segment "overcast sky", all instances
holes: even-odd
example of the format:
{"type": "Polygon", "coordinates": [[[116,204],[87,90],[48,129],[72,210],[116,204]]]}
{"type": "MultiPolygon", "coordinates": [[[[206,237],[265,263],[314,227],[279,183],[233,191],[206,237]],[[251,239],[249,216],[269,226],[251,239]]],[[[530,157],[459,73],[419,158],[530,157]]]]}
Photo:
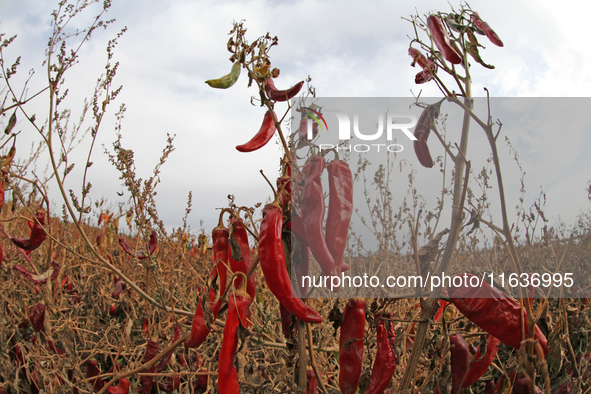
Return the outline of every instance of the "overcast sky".
{"type": "MultiPolygon", "coordinates": [[[[415,68],[411,67],[407,50],[413,25],[402,19],[416,12],[422,15],[435,10],[450,12],[447,1],[421,1],[417,2],[377,1],[366,3],[354,1],[164,1],[114,0],[107,17],[117,21],[105,31],[97,31],[81,52],[81,60],[66,77],[73,119],[77,119],[82,99],[91,95],[97,78],[104,71],[106,42],[126,25],[128,29],[116,47],[114,60],[121,63],[115,80],[124,88],[102,127],[90,174],[93,200],[123,201],[116,193],[123,191],[118,175],[106,159],[102,145],[110,150],[115,137],[113,114],[122,102],[128,107],[123,124],[123,147],[134,150],[138,176],[148,178],[166,142],[166,133],[176,134],[175,150],[163,168],[158,193],[158,209],[168,228],[180,226],[189,190],[193,192],[193,210],[188,221],[195,232],[203,219],[206,233],[216,225],[217,208],[227,206],[227,194],[235,194],[237,204],[250,206],[265,201],[271,192],[259,172],[261,168],[271,179],[277,176],[280,150],[275,142],[257,152],[244,155],[234,147],[249,140],[259,127],[265,110],[249,103],[256,90],[247,88],[245,73],[231,90],[214,90],[202,82],[228,73],[231,66],[226,44],[233,21],[244,19],[249,43],[267,32],[279,37],[279,45],[271,50],[273,66],[282,69],[276,85],[283,89],[311,75],[318,97],[410,97],[421,92],[424,97],[442,97],[434,84],[414,85],[415,68]]],[[[486,85],[492,97],[587,97],[591,87],[591,54],[588,50],[587,17],[591,7],[579,1],[554,2],[537,0],[473,1],[469,3],[495,30],[505,43],[502,49],[480,39],[487,48],[480,53],[486,62],[497,66],[493,71],[473,64],[474,96],[483,96],[486,85]]],[[[591,140],[581,127],[570,131],[557,122],[555,128],[547,127],[539,134],[504,128],[518,151],[526,176],[526,206],[532,203],[542,187],[547,194],[547,213],[555,221],[573,222],[579,213],[590,209],[585,187],[591,176],[591,140]]],[[[31,67],[36,70],[31,87],[43,86],[43,54],[51,31],[50,16],[58,1],[24,0],[0,0],[0,32],[19,36],[4,53],[8,64],[22,54],[20,74],[23,78],[31,67]]],[[[18,142],[19,155],[28,152],[28,140],[34,132],[22,119],[17,126],[23,133],[18,142]]],[[[85,27],[101,6],[96,4],[74,21],[73,27],[85,27]]],[[[520,190],[515,167],[508,167],[505,177],[511,191],[520,190]]],[[[44,98],[32,103],[39,119],[43,119],[44,98]]],[[[73,155],[82,165],[87,147],[83,144],[73,155]]],[[[79,188],[74,181],[81,173],[74,170],[70,187],[79,188]]],[[[509,206],[515,206],[519,195],[511,195],[509,206]]],[[[415,154],[409,149],[407,159],[415,154]]]]}

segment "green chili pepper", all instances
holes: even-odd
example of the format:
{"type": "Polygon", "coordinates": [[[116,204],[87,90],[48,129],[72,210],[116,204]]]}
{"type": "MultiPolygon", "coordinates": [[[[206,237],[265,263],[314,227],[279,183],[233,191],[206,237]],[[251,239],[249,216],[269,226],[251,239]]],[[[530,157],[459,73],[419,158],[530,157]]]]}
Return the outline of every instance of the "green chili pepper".
{"type": "Polygon", "coordinates": [[[214,88],[226,89],[234,85],[238,79],[241,71],[241,67],[239,62],[235,62],[233,65],[230,73],[220,78],[205,81],[208,85],[214,88]]]}

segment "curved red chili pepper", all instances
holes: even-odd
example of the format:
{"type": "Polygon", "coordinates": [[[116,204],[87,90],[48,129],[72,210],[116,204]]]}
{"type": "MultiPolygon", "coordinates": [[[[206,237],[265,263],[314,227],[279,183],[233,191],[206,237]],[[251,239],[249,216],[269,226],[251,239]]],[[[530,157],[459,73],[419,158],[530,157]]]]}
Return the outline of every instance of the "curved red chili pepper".
{"type": "Polygon", "coordinates": [[[427,168],[433,168],[434,163],[431,157],[427,143],[431,128],[432,121],[439,116],[439,104],[431,105],[424,109],[418,121],[414,134],[417,139],[414,142],[414,147],[415,153],[421,165],[427,168]]]}
{"type": "MultiPolygon", "coordinates": [[[[483,282],[480,287],[461,286],[457,287],[453,286],[448,288],[448,292],[450,299],[460,312],[464,314],[468,319],[504,343],[515,348],[520,349],[522,338],[522,326],[521,322],[522,316],[525,323],[525,333],[528,333],[526,313],[521,307],[519,302],[511,298],[505,293],[483,282]]],[[[541,346],[545,354],[548,354],[547,340],[537,324],[534,329],[534,337],[541,346]]],[[[469,282],[471,274],[462,274],[461,277],[469,282]]]]}
{"type": "MultiPolygon", "coordinates": [[[[148,341],[145,352],[144,357],[144,363],[146,363],[153,359],[158,353],[158,343],[154,341],[148,341]]],[[[141,391],[142,389],[144,394],[150,394],[153,386],[155,382],[153,376],[144,375],[140,377],[141,391]]],[[[145,371],[152,374],[155,369],[154,365],[145,371]]]]}
{"type": "Polygon", "coordinates": [[[293,321],[293,318],[290,312],[280,303],[280,315],[281,319],[282,331],[287,340],[291,338],[291,332],[290,328],[293,321]]]}
{"type": "MultiPolygon", "coordinates": [[[[222,211],[219,216],[218,225],[212,231],[212,254],[213,262],[216,268],[213,275],[217,275],[219,286],[219,294],[221,298],[224,294],[227,286],[227,272],[229,264],[228,250],[229,246],[229,231],[223,224],[223,215],[225,211],[222,211]]],[[[221,299],[216,303],[217,310],[219,310],[221,306],[222,301],[221,299]]]]}
{"type": "Polygon", "coordinates": [[[439,322],[444,311],[446,306],[450,303],[444,300],[440,299],[439,298],[438,302],[440,306],[439,307],[433,319],[435,322],[439,322]]]}
{"type": "Polygon", "coordinates": [[[34,328],[36,332],[44,331],[45,327],[44,328],[45,312],[46,308],[44,304],[36,304],[31,313],[29,319],[34,328]]]}
{"type": "Polygon", "coordinates": [[[408,51],[409,55],[413,58],[413,62],[411,64],[413,67],[416,63],[417,64],[423,69],[427,68],[429,65],[429,61],[418,49],[410,47],[408,51]]]}
{"type": "Polygon", "coordinates": [[[151,233],[148,244],[148,249],[149,255],[152,255],[155,251],[158,245],[158,239],[157,232],[153,230],[151,233]]]}
{"type": "Polygon", "coordinates": [[[434,79],[434,75],[437,71],[438,67],[436,63],[430,61],[431,63],[430,67],[424,69],[415,75],[415,83],[418,84],[423,84],[430,81],[434,79]]]}
{"type": "MultiPolygon", "coordinates": [[[[228,260],[233,273],[241,272],[246,275],[251,265],[250,247],[248,241],[248,235],[246,230],[241,221],[234,218],[230,223],[230,227],[234,226],[233,235],[240,249],[241,260],[239,261],[233,259],[231,251],[231,245],[228,246],[228,260]]],[[[251,275],[247,282],[247,292],[253,300],[256,295],[256,289],[255,276],[251,275]]],[[[238,276],[235,281],[235,286],[240,286],[243,280],[242,276],[238,276]]]]}
{"type": "Polygon", "coordinates": [[[427,18],[428,28],[437,47],[442,54],[444,58],[453,64],[462,64],[462,57],[451,44],[449,34],[441,18],[436,15],[432,15],[427,18]]]}
{"type": "Polygon", "coordinates": [[[308,239],[308,244],[313,255],[321,267],[323,275],[332,275],[335,267],[334,259],[329,250],[326,242],[323,227],[325,208],[324,198],[320,176],[325,167],[325,159],[321,156],[315,156],[310,159],[310,167],[306,177],[302,195],[301,210],[301,215],[308,239]]]}
{"type": "Polygon", "coordinates": [[[302,87],[304,83],[304,81],[299,82],[292,87],[286,90],[279,90],[276,88],[272,78],[268,78],[266,81],[265,91],[269,99],[276,101],[286,101],[294,97],[298,94],[302,87]]]}
{"type": "MultiPolygon", "coordinates": [[[[146,259],[153,254],[156,249],[158,244],[157,235],[157,231],[152,231],[149,239],[148,246],[148,251],[149,255],[146,255],[143,250],[138,250],[135,255],[140,260],[146,259]]],[[[132,256],[134,255],[133,250],[130,246],[125,240],[124,238],[120,237],[118,241],[123,250],[129,255],[132,256]]]]}
{"type": "Polygon", "coordinates": [[[473,12],[472,16],[472,20],[477,27],[482,30],[490,41],[494,44],[502,48],[504,45],[498,35],[490,27],[487,22],[482,21],[482,20],[477,12],[473,12]]]}
{"type": "Polygon", "coordinates": [[[32,251],[36,249],[44,242],[46,238],[46,234],[43,228],[45,221],[45,212],[41,211],[38,211],[35,216],[36,219],[33,223],[30,232],[29,238],[21,238],[9,237],[13,244],[22,249],[26,251],[32,251]]]}
{"type": "MultiPolygon", "coordinates": [[[[173,376],[169,376],[168,379],[168,383],[159,382],[159,387],[161,391],[168,392],[172,392],[179,389],[181,384],[179,375],[175,375],[173,376]]],[[[198,391],[193,390],[196,392],[198,391]]]]}
{"type": "Polygon", "coordinates": [[[269,110],[264,115],[263,122],[259,130],[255,136],[248,142],[244,144],[236,146],[236,149],[241,152],[251,152],[259,149],[266,145],[270,141],[274,134],[276,130],[275,124],[273,119],[274,115],[276,119],[275,113],[269,110]]]}
{"type": "Polygon", "coordinates": [[[109,387],[107,390],[110,394],[127,394],[129,391],[130,381],[126,378],[122,378],[116,386],[109,387]]]}
{"type": "Polygon", "coordinates": [[[116,276],[114,279],[114,290],[112,294],[112,297],[116,299],[118,299],[122,291],[122,283],[121,278],[116,276]]]}
{"type": "MultiPolygon", "coordinates": [[[[165,355],[155,367],[154,370],[155,373],[159,373],[164,370],[172,358],[173,352],[172,350],[165,355]]],[[[180,338],[180,328],[176,325],[172,327],[174,332],[173,336],[173,340],[172,341],[174,342],[180,338]]]]}
{"type": "MultiPolygon", "coordinates": [[[[95,360],[86,360],[86,377],[89,378],[100,375],[101,371],[98,366],[98,362],[95,360]]],[[[104,387],[104,383],[100,378],[96,378],[90,381],[93,385],[94,393],[99,391],[104,387]]]]}
{"type": "MultiPolygon", "coordinates": [[[[208,302],[208,300],[202,298],[206,296],[203,292],[198,302],[197,307],[192,322],[190,337],[184,343],[184,348],[197,348],[203,343],[209,334],[210,330],[206,323],[203,309],[202,302],[208,302]]],[[[221,301],[214,304],[210,304],[211,311],[213,315],[213,320],[215,321],[221,307],[221,301]]]]}
{"type": "Polygon", "coordinates": [[[220,394],[239,394],[239,385],[236,366],[234,366],[235,356],[238,346],[238,330],[240,326],[245,326],[246,322],[246,314],[252,300],[244,290],[238,289],[234,294],[230,294],[228,304],[228,309],[221,348],[218,361],[218,388],[220,394]]]}
{"type": "Polygon", "coordinates": [[[365,325],[365,300],[361,299],[351,299],[344,308],[339,341],[340,348],[339,353],[339,363],[340,367],[339,376],[339,386],[342,394],[353,394],[357,391],[361,374],[363,359],[364,333],[365,325]]]}
{"type": "Polygon", "coordinates": [[[276,204],[267,204],[263,210],[263,215],[259,235],[259,258],[261,267],[270,291],[273,293],[289,312],[293,313],[297,318],[305,322],[314,323],[321,323],[323,318],[314,310],[303,303],[301,299],[296,297],[292,289],[290,277],[287,271],[283,245],[282,240],[282,233],[283,215],[280,207],[276,204]]]}
{"type": "Polygon", "coordinates": [[[385,327],[382,319],[377,324],[377,336],[376,340],[377,346],[377,351],[371,374],[370,384],[365,394],[381,394],[387,388],[391,381],[397,365],[398,356],[391,344],[395,344],[395,335],[392,326],[389,332],[385,327]]]}
{"type": "Polygon", "coordinates": [[[475,361],[470,364],[470,368],[462,385],[463,388],[469,387],[478,381],[484,374],[492,363],[498,351],[498,347],[500,343],[500,340],[490,334],[487,340],[485,353],[483,356],[480,349],[475,355],[474,358],[475,361]]]}
{"type": "Polygon", "coordinates": [[[437,64],[432,61],[428,59],[417,49],[411,47],[409,50],[409,54],[413,59],[413,67],[416,62],[422,67],[422,71],[416,74],[415,79],[415,84],[422,84],[428,82],[434,78],[434,75],[437,71],[437,64]]]}
{"type": "Polygon", "coordinates": [[[56,262],[52,262],[51,274],[49,270],[44,273],[40,275],[35,275],[33,274],[25,268],[17,264],[15,264],[12,268],[16,271],[23,275],[26,279],[34,284],[46,284],[48,279],[54,281],[58,276],[60,271],[60,267],[56,262]]]}
{"type": "Polygon", "coordinates": [[[341,278],[344,254],[347,244],[348,232],[353,210],[353,177],[349,166],[345,161],[339,160],[333,160],[327,167],[329,182],[329,202],[326,225],[326,245],[334,260],[334,265],[333,274],[341,278]]]}
{"type": "Polygon", "coordinates": [[[450,362],[451,366],[452,386],[450,394],[459,394],[468,372],[470,361],[470,354],[468,346],[461,334],[457,333],[449,337],[451,348],[450,347],[451,358],[450,362]]]}

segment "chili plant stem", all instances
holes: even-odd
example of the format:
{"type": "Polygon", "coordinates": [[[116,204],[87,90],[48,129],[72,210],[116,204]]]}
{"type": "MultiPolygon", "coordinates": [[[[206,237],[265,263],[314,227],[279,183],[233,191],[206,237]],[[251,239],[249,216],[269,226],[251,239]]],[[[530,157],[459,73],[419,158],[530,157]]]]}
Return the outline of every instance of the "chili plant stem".
{"type": "MultiPolygon", "coordinates": [[[[466,158],[470,120],[470,113],[465,110],[464,115],[461,140],[460,145],[460,152],[455,157],[455,173],[452,215],[449,236],[442,260],[437,271],[436,275],[440,275],[449,265],[452,255],[455,250],[461,227],[463,215],[463,189],[467,186],[468,172],[465,174],[466,182],[463,182],[462,174],[466,163],[464,158],[466,158]]],[[[422,322],[418,324],[415,340],[409,360],[399,387],[399,392],[405,392],[410,386],[413,377],[421,354],[423,350],[425,340],[429,325],[429,321],[434,315],[438,307],[438,297],[442,288],[438,288],[433,295],[434,298],[430,298],[424,303],[424,307],[421,311],[420,318],[422,322]]],[[[469,74],[467,74],[466,92],[469,96],[464,99],[464,105],[471,110],[473,105],[473,100],[469,97],[471,92],[469,74]]]]}
{"type": "Polygon", "coordinates": [[[299,369],[298,378],[298,386],[299,392],[304,393],[306,392],[307,382],[307,372],[306,374],[307,367],[306,338],[306,334],[305,323],[299,319],[296,319],[297,323],[298,333],[298,352],[299,356],[298,371],[299,369]]]}

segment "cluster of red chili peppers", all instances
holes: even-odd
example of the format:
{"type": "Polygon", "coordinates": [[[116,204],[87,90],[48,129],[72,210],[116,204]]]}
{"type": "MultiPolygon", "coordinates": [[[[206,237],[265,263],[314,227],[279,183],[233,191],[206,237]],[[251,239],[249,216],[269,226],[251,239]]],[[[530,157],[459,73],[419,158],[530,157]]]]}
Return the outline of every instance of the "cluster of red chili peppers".
{"type": "MultiPolygon", "coordinates": [[[[310,157],[302,168],[298,169],[286,159],[282,176],[277,181],[277,192],[274,201],[263,208],[258,240],[258,255],[262,271],[270,290],[280,302],[281,321],[284,335],[290,339],[294,318],[309,323],[321,323],[323,318],[301,300],[309,291],[299,282],[294,288],[287,268],[290,263],[297,276],[310,273],[310,255],[316,260],[325,276],[338,275],[350,268],[343,260],[352,212],[353,194],[353,178],[347,163],[337,158],[327,165],[324,156],[316,154],[310,157]],[[325,168],[328,172],[329,198],[326,226],[324,220],[326,208],[321,178],[325,168]],[[285,251],[292,250],[291,260],[287,261],[285,251]]],[[[230,230],[223,225],[222,212],[218,226],[212,231],[214,267],[209,278],[209,286],[202,291],[193,320],[191,334],[184,347],[198,347],[205,339],[223,304],[227,304],[228,310],[218,367],[218,385],[221,393],[238,393],[239,389],[235,364],[235,354],[238,348],[240,327],[246,326],[248,309],[256,291],[253,283],[246,275],[251,265],[247,234],[241,221],[235,217],[230,221],[230,230]],[[235,256],[232,246],[231,236],[241,252],[241,256],[235,256]],[[218,284],[218,296],[211,284],[216,280],[218,284]]],[[[355,393],[358,388],[363,362],[363,349],[365,334],[365,300],[350,299],[344,309],[339,342],[339,386],[342,393],[355,393]]],[[[471,358],[468,346],[460,333],[449,336],[452,370],[452,394],[475,383],[487,370],[496,354],[500,341],[519,346],[513,340],[514,334],[505,334],[491,330],[486,347],[471,358]]],[[[436,79],[440,64],[447,68],[446,61],[454,65],[463,64],[465,56],[448,30],[458,28],[437,14],[427,17],[427,27],[439,52],[432,51],[428,58],[416,48],[408,49],[414,64],[418,63],[422,70],[414,77],[417,85],[436,79]]],[[[368,393],[381,393],[388,387],[396,367],[395,337],[392,324],[379,318],[376,323],[377,351],[368,393]]],[[[428,137],[440,110],[440,102],[425,108],[416,126],[414,148],[420,163],[430,169],[434,164],[427,145],[428,137]]],[[[278,90],[266,64],[254,70],[260,74],[251,76],[261,85],[261,98],[275,102],[286,101],[296,96],[303,86],[303,81],[286,90],[278,90]]],[[[270,141],[277,130],[279,121],[271,106],[266,112],[258,132],[247,142],[235,147],[239,152],[252,152],[262,148],[270,141]]],[[[473,12],[471,29],[486,35],[494,44],[502,46],[500,39],[477,14],[473,12]]],[[[466,308],[462,308],[462,301],[468,306],[474,298],[460,301],[455,295],[460,289],[449,289],[452,302],[470,319],[487,331],[487,325],[466,308]]],[[[211,86],[224,89],[233,85],[239,76],[240,67],[235,63],[231,73],[217,80],[206,81],[211,86]]],[[[301,141],[307,140],[307,116],[302,116],[298,133],[301,141]]],[[[308,370],[311,392],[316,390],[316,377],[308,370]]],[[[313,122],[313,134],[317,134],[317,125],[313,122]]],[[[521,336],[520,325],[515,331],[521,336]]],[[[541,338],[535,337],[545,347],[541,338]]],[[[505,303],[512,306],[507,297],[505,303]]]]}
{"type": "MultiPolygon", "coordinates": [[[[485,63],[481,58],[478,51],[479,44],[473,32],[486,36],[495,45],[502,47],[503,43],[498,36],[487,23],[482,20],[477,12],[472,12],[470,21],[458,15],[450,14],[444,18],[438,14],[432,14],[427,19],[427,29],[438,51],[421,44],[425,48],[431,52],[428,58],[418,49],[410,46],[408,52],[412,59],[411,66],[418,64],[422,69],[415,75],[415,84],[423,84],[435,79],[440,64],[446,69],[446,61],[454,65],[464,64],[465,55],[457,44],[459,39],[451,37],[450,30],[467,36],[465,41],[467,53],[471,55],[478,63],[491,70],[495,67],[485,63]]],[[[433,162],[427,145],[427,141],[432,123],[439,115],[439,106],[427,106],[422,113],[415,130],[415,138],[414,145],[415,153],[421,165],[428,168],[433,167],[433,162]]]]}

